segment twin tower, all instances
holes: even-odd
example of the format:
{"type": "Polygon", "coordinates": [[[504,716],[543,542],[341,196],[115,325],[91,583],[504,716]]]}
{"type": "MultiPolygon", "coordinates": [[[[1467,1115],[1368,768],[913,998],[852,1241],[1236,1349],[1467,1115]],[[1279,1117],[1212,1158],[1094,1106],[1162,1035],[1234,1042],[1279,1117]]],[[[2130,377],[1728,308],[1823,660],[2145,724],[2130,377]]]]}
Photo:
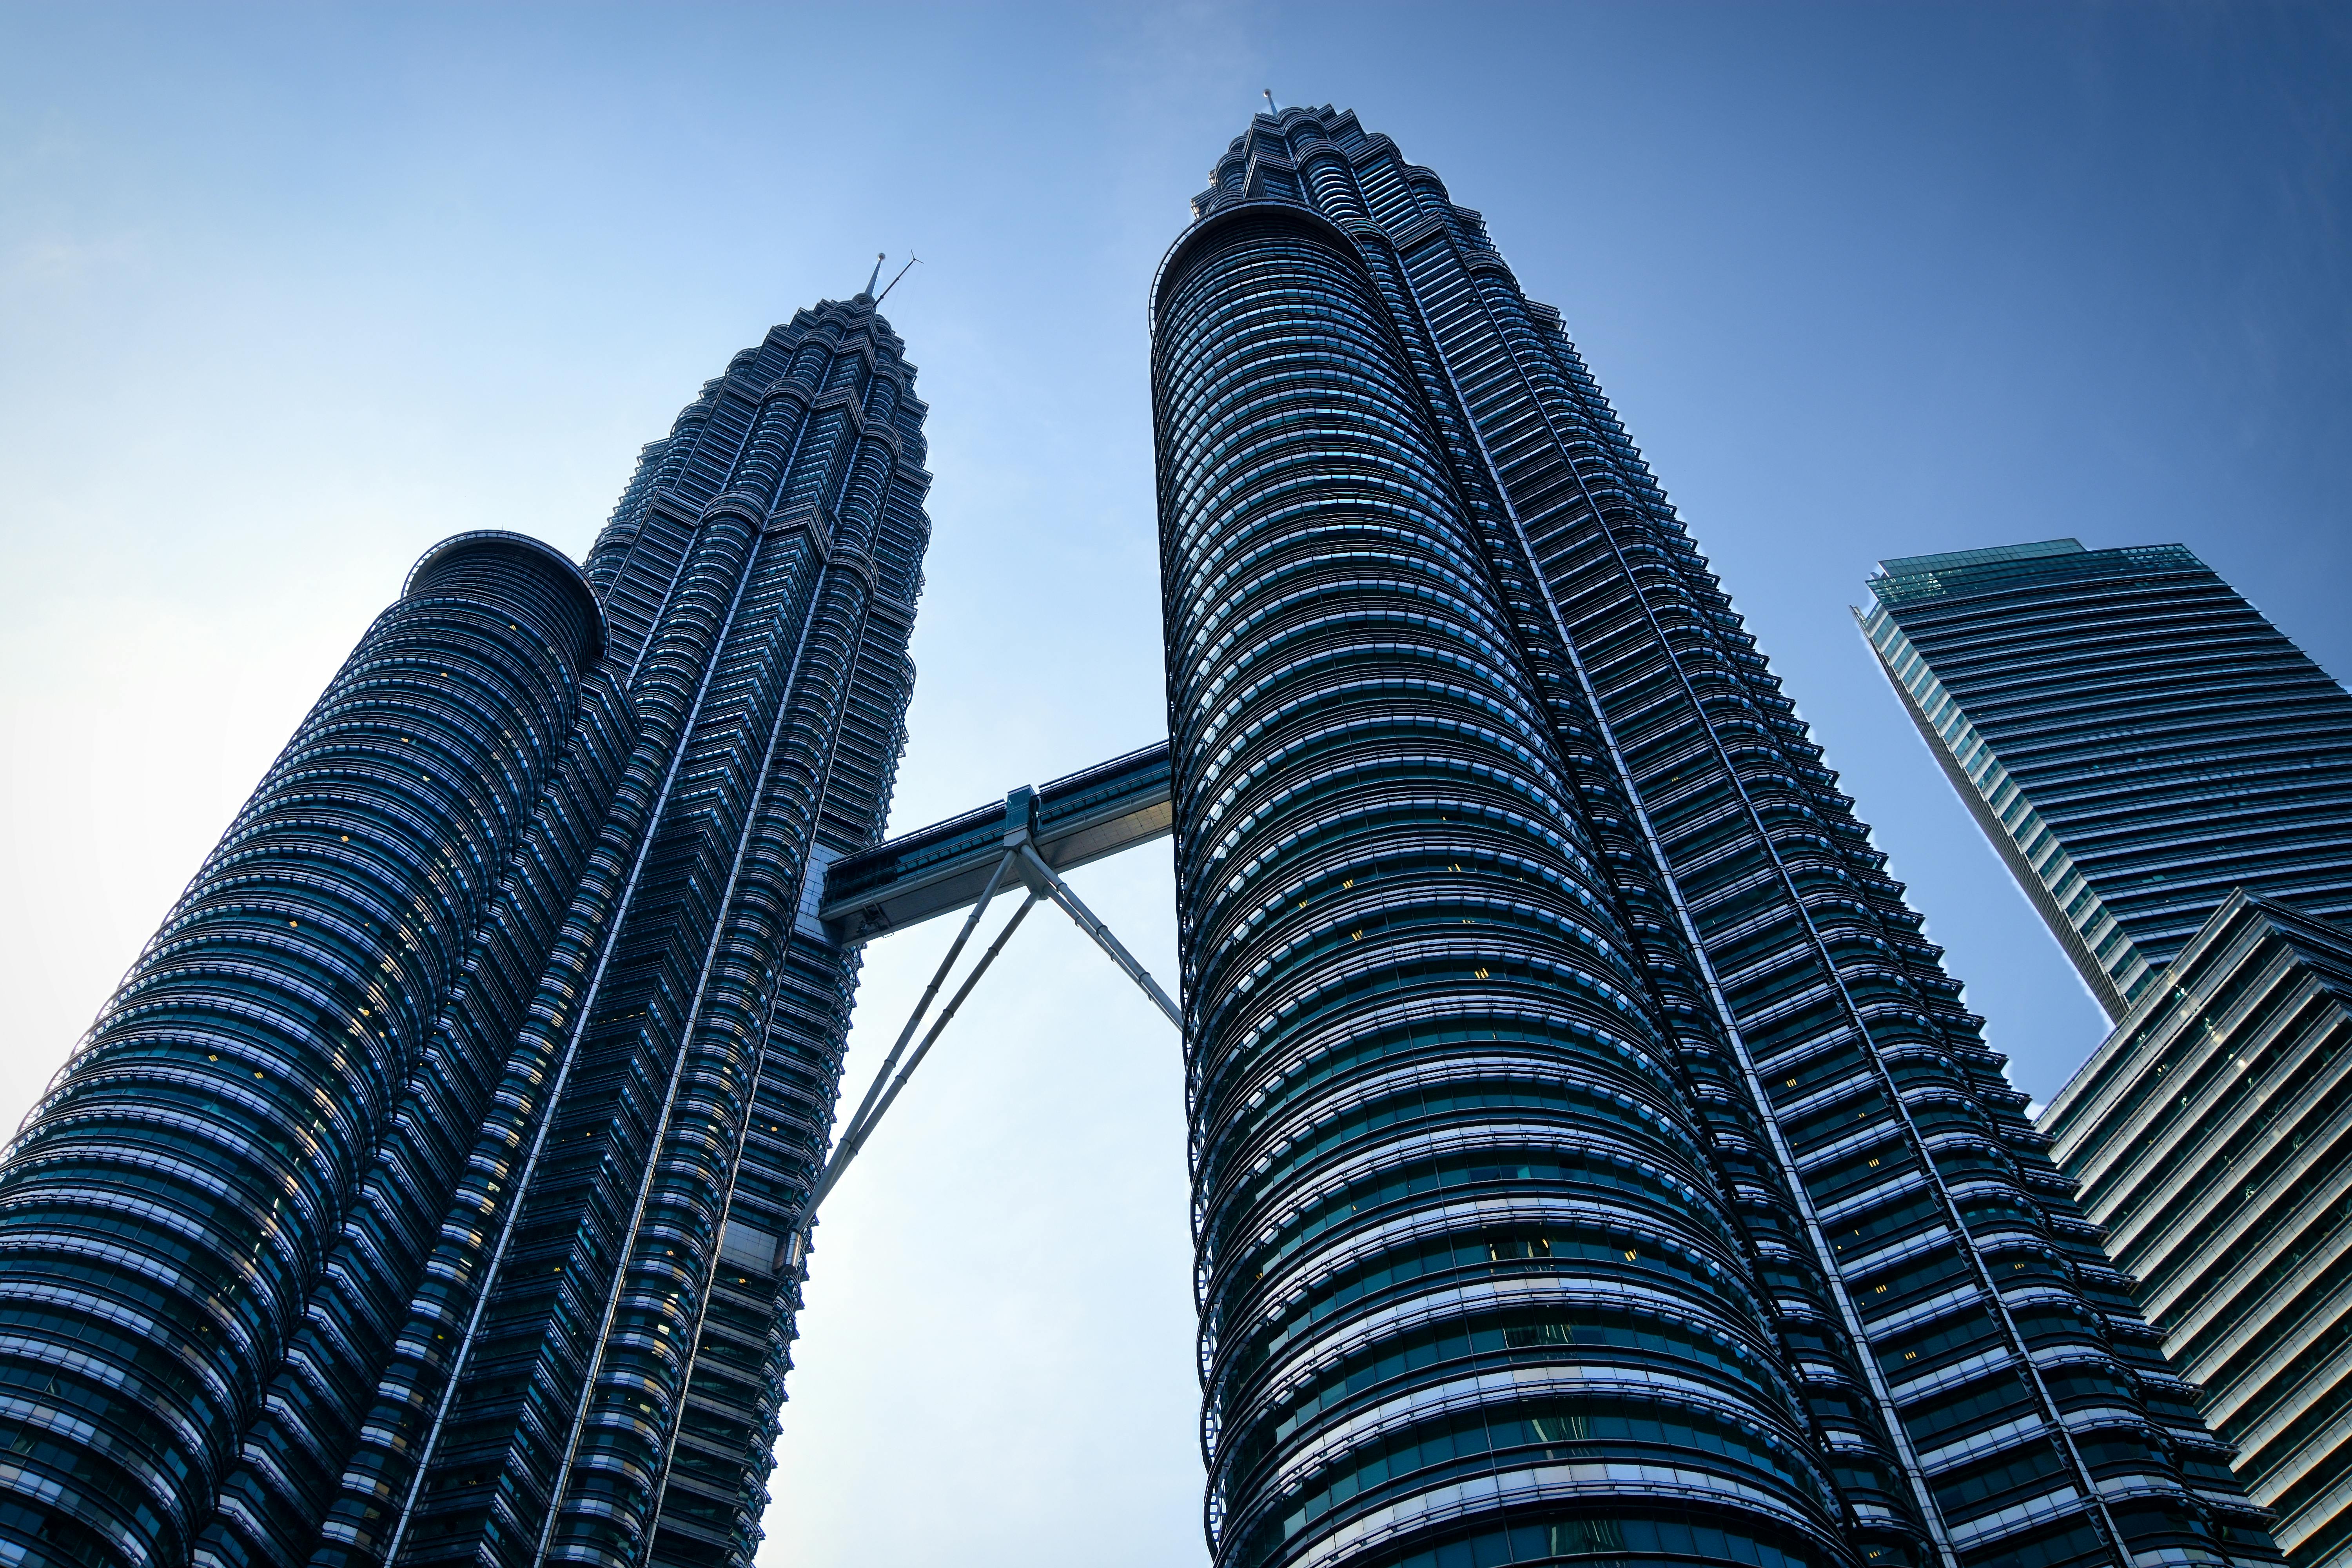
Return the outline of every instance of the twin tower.
{"type": "MultiPolygon", "coordinates": [[[[1490,1568],[1494,1565],[2007,1568],[2280,1561],[2074,1199],[1833,776],[1550,309],[1526,299],[1475,215],[1352,116],[1327,109],[1260,115],[1225,153],[1153,285],[1151,360],[1211,1546],[1218,1568],[1490,1568]]],[[[360,644],[167,919],[0,1164],[0,1563],[223,1568],[751,1563],[858,966],[825,891],[832,864],[880,843],[914,676],[907,653],[928,533],[921,404],[901,344],[865,294],[803,311],[730,363],[645,457],[584,567],[518,535],[465,534],[434,549],[360,644]]]]}

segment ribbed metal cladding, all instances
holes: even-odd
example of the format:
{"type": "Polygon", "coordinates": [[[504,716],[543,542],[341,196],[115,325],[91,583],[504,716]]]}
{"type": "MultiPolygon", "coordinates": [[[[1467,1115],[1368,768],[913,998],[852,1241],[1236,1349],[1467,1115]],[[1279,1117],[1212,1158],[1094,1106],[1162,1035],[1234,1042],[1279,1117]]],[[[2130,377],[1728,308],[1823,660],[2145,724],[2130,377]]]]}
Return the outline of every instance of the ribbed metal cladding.
{"type": "MultiPolygon", "coordinates": [[[[1266,206],[1312,210],[1346,231],[1336,245],[1408,374],[1465,538],[1498,602],[1566,799],[1573,801],[1633,994],[1640,993],[1745,1257],[1742,1293],[1765,1301],[1777,1352],[1832,1480],[1843,1548],[1859,1562],[2037,1568],[2068,1563],[2277,1561],[2277,1553],[2129,1298],[1970,1015],[1786,697],[1550,309],[1526,299],[1476,215],[1347,113],[1321,108],[1257,117],[1194,200],[1198,233],[1266,206]]],[[[1160,328],[1163,534],[1190,447],[1170,435],[1181,363],[1160,328]]],[[[1479,1562],[1549,1562],[1570,1551],[1465,1521],[1454,1544],[1479,1562]]],[[[1305,377],[1326,350],[1303,321],[1288,343],[1260,347],[1263,374],[1305,377]]],[[[1420,1549],[1332,1539],[1335,1558],[1380,1565],[1420,1549]]],[[[1212,1450],[1235,1440],[1212,1365],[1212,1450]]],[[[1345,417],[1362,394],[1337,385],[1320,392],[1319,417],[1345,417]]],[[[1321,459],[1301,451],[1286,482],[1311,496],[1321,459]]],[[[1286,437],[1270,422],[1233,436],[1244,454],[1286,437]]],[[[1187,644],[1171,643],[1171,691],[1190,689],[1187,644]]],[[[1179,703],[1176,741],[1182,827],[1187,710],[1179,703]]],[[[1217,932],[1196,924],[1184,939],[1206,964],[1217,932]]],[[[1636,1486],[1600,1509],[1645,1508],[1654,1494],[1636,1486]]],[[[1213,490],[1195,504],[1219,517],[1232,498],[1213,490]]],[[[1238,577],[1190,588],[1213,603],[1238,577]]],[[[1212,893],[1183,883],[1184,913],[1212,893]]],[[[1217,1020],[1194,995],[1197,1026],[1217,1020]]]]}
{"type": "Polygon", "coordinates": [[[642,458],[583,574],[547,547],[510,534],[464,535],[430,552],[295,740],[0,1169],[0,1417],[15,1442],[0,1478],[0,1561],[236,1568],[570,1562],[747,1568],[755,1551],[803,1268],[785,1247],[827,1141],[857,965],[812,914],[826,863],[880,837],[914,673],[907,654],[927,536],[922,405],[898,340],[865,297],[803,311],[736,357],[642,458]]]}
{"type": "Polygon", "coordinates": [[[184,1563],[254,1425],[308,1323],[352,1282],[326,1266],[352,1260],[351,1228],[369,1229],[361,1267],[394,1289],[420,1261],[413,1235],[370,1226],[387,1195],[370,1185],[396,1175],[413,1185],[393,1206],[439,1209],[454,1173],[425,1117],[445,1067],[431,1046],[502,874],[533,832],[533,812],[566,749],[602,627],[577,568],[542,545],[512,536],[478,533],[439,547],[356,648],[171,913],[22,1132],[0,1172],[0,1384],[13,1442],[0,1496],[0,1537],[30,1562],[184,1563]]]}
{"type": "Polygon", "coordinates": [[[2067,539],[1883,562],[1863,628],[1931,750],[2105,1008],[2117,1021],[2234,889],[2339,922],[2352,914],[2352,697],[2190,552],[2176,544],[2090,551],[2067,539]]]}
{"type": "Polygon", "coordinates": [[[1838,1559],[1835,1504],[1609,896],[1496,588],[1393,329],[1350,243],[1298,208],[1240,206],[1180,241],[1154,292],[1154,384],[1213,1538],[1220,1564],[1539,1561],[1599,1552],[1622,1561],[1827,1562],[1838,1559]]]}
{"type": "Polygon", "coordinates": [[[2278,1512],[2277,1538],[2295,1568],[2339,1568],[2352,1561],[2352,934],[2240,891],[2221,907],[2052,1104],[2043,1120],[2061,1162],[2083,1182],[2083,1201],[2183,1372],[2203,1385],[2205,1417],[2240,1453],[2235,1471],[2252,1497],[2278,1512]]]}
{"type": "Polygon", "coordinates": [[[828,1134],[856,965],[801,908],[830,859],[879,838],[914,676],[906,652],[928,533],[920,404],[899,341],[863,299],[803,312],[735,359],[646,456],[587,567],[605,607],[634,735],[606,816],[470,1171],[465,1224],[445,1226],[438,1290],[421,1293],[402,1338],[414,1357],[388,1385],[314,1562],[747,1564],[756,1549],[801,1278],[784,1247],[828,1134]]]}

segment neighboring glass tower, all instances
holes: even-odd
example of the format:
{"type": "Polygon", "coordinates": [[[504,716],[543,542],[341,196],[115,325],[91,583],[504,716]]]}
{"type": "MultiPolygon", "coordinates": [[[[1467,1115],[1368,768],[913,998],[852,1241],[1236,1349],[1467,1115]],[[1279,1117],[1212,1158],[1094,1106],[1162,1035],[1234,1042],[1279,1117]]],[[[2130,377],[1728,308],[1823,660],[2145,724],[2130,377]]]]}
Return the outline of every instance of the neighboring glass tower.
{"type": "Polygon", "coordinates": [[[2238,1451],[2236,1471],[2254,1499],[2277,1510],[2276,1538],[2296,1568],[2352,1564],[2352,1289],[2341,1263],[2352,1251],[2352,1021],[2346,982],[2352,960],[2352,698],[2207,566],[2178,544],[2090,552],[2068,539],[1884,562],[1862,626],[1930,749],[2116,1025],[2108,1038],[2052,1103],[2041,1124],[2175,1364],[2201,1385],[2203,1415],[2238,1451]]]}
{"type": "Polygon", "coordinates": [[[1475,214],[1346,112],[1261,114],[1219,163],[1153,289],[1153,382],[1209,1481],[1208,1526],[1219,1566],[1730,1563],[2029,1568],[2064,1563],[2276,1562],[2276,1552],[2024,1112],[1806,730],[1549,309],[1527,300],[1475,214]]]}
{"type": "Polygon", "coordinates": [[[360,645],[169,917],[0,1164],[1,1562],[89,1564],[748,1564],[754,1549],[799,1288],[788,1237],[828,1136],[856,964],[813,917],[825,864],[880,836],[914,674],[907,652],[926,540],[923,415],[899,342],[864,295],[803,312],[736,357],[644,459],[583,572],[552,550],[511,534],[466,534],[431,551],[360,645]]]}
{"type": "Polygon", "coordinates": [[[2277,1511],[2276,1538],[2296,1568],[2342,1568],[2352,1563],[2352,932],[2242,891],[2231,896],[2053,1103],[2042,1121],[2117,1265],[2132,1276],[2144,1312],[2165,1331],[2168,1354],[2203,1387],[2203,1411],[2214,1431],[2239,1448],[2238,1474],[2254,1499],[2277,1511]]]}
{"type": "Polygon", "coordinates": [[[2352,916],[2352,697],[2209,568],[2179,544],[2090,551],[2070,539],[1884,562],[1863,628],[1910,714],[1960,795],[2114,1022],[2118,1020],[2237,888],[2332,921],[2352,916]]]}

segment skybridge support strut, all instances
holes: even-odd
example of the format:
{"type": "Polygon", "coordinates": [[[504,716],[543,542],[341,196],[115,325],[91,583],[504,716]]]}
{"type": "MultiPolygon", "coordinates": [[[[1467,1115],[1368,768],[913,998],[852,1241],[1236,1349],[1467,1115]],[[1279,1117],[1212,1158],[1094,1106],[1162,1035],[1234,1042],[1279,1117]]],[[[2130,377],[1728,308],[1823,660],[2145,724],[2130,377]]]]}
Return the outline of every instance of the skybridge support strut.
{"type": "MultiPolygon", "coordinates": [[[[1181,1010],[1039,851],[1039,791],[1023,788],[1007,796],[1000,834],[992,844],[983,837],[985,819],[962,818],[945,826],[963,832],[940,844],[940,829],[928,829],[859,858],[886,868],[887,879],[907,876],[905,865],[925,869],[917,899],[899,905],[917,919],[970,903],[971,910],[817,1177],[791,1242],[791,1261],[798,1263],[808,1247],[818,1210],[953,1017],[1034,905],[1052,900],[1133,981],[1181,1032],[1181,1010]],[[973,966],[910,1055],[907,1049],[992,899],[1004,888],[1009,876],[1024,884],[1027,896],[973,966]]],[[[1139,752],[1046,788],[1049,792],[1076,783],[1087,786],[1043,842],[1073,864],[1164,836],[1167,797],[1164,746],[1139,752]]],[[[842,931],[840,903],[828,885],[819,904],[830,930],[842,931]]],[[[868,917],[855,935],[866,941],[892,928],[889,921],[868,917]]],[[[852,873],[876,883],[874,873],[860,868],[852,873]]]]}
{"type": "MultiPolygon", "coordinates": [[[[1009,845],[997,862],[958,935],[943,957],[843,1136],[828,1172],[847,1154],[854,1154],[860,1129],[866,1123],[891,1073],[1006,874],[1017,862],[1017,850],[1009,845]]],[[[822,1181],[811,1196],[811,1208],[831,1184],[822,1181]]]]}
{"type": "Polygon", "coordinates": [[[1045,892],[1150,997],[1181,1032],[1183,1025],[1181,1011],[1160,985],[1054,870],[1036,853],[1024,839],[1019,849],[1030,871],[1045,883],[1045,892]]]}
{"type": "MultiPolygon", "coordinates": [[[[958,1010],[1039,898],[1033,889],[988,947],[894,1079],[890,1074],[898,1060],[896,1051],[883,1065],[851,1125],[845,1131],[811,1195],[805,1211],[806,1222],[813,1224],[817,1207],[832,1189],[958,1010]]],[[[910,1035],[923,1010],[919,1005],[914,1018],[910,1018],[906,1033],[910,1035]]],[[[983,905],[975,906],[972,920],[976,921],[983,905]]],[[[940,973],[944,975],[948,964],[943,963],[940,973]]]]}

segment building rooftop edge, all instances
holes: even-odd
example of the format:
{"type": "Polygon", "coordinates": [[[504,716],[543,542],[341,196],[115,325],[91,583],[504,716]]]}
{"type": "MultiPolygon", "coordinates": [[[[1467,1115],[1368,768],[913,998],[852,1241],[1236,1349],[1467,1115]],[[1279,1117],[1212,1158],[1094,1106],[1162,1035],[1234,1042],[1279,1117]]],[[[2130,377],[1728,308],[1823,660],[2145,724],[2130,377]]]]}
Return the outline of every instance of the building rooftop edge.
{"type": "Polygon", "coordinates": [[[1886,558],[1878,563],[1882,573],[1892,577],[1949,570],[1991,563],[2032,559],[2087,552],[2078,541],[2070,537],[2042,542],[1908,557],[1886,558]]]}
{"type": "Polygon", "coordinates": [[[2076,539],[2063,539],[1938,554],[1882,559],[1880,573],[1864,579],[1880,609],[1919,601],[1975,594],[2050,581],[2071,580],[2141,572],[2204,569],[2204,563],[2183,545],[2173,543],[2126,546],[2097,551],[2085,550],[2076,539]]]}

